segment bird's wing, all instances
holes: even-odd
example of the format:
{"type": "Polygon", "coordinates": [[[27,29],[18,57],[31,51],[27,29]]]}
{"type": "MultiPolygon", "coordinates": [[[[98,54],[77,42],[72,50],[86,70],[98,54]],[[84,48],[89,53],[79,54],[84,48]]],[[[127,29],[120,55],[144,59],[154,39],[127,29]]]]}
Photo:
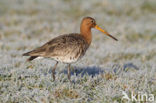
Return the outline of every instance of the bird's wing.
{"type": "Polygon", "coordinates": [[[85,52],[85,51],[88,47],[87,45],[83,45],[87,43],[86,42],[82,36],[78,34],[69,34],[67,35],[62,35],[55,38],[48,42],[42,46],[34,50],[27,53],[28,54],[30,55],[28,56],[37,56],[48,57],[59,56],[63,56],[74,53],[75,52],[85,52]]]}
{"type": "Polygon", "coordinates": [[[46,47],[44,46],[42,47],[40,47],[33,50],[29,52],[23,54],[23,56],[40,56],[45,54],[46,47]]]}

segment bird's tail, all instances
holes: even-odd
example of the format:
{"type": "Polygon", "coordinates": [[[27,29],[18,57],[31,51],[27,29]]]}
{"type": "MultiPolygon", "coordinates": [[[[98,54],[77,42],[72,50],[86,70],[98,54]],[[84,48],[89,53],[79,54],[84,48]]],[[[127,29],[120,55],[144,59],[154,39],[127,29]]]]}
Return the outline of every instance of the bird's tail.
{"type": "MultiPolygon", "coordinates": [[[[31,61],[38,57],[39,56],[32,56],[28,58],[27,61],[31,61]]],[[[26,52],[28,53],[21,54],[24,56],[30,56],[30,52],[26,52]]]]}
{"type": "Polygon", "coordinates": [[[21,54],[24,56],[30,56],[30,52],[26,52],[28,53],[21,54]]]}
{"type": "Polygon", "coordinates": [[[32,56],[28,58],[27,61],[31,61],[38,57],[39,56],[32,56]]]}

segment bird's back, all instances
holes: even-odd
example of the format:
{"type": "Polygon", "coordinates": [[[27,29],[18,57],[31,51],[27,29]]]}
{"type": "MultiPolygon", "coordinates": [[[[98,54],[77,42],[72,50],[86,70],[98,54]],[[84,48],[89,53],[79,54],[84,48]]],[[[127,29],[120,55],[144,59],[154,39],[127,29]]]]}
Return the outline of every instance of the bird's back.
{"type": "Polygon", "coordinates": [[[36,57],[43,57],[52,58],[57,61],[68,63],[75,62],[84,55],[89,46],[89,45],[82,35],[74,33],[72,34],[68,34],[59,36],[53,39],[42,46],[34,50],[24,54],[26,56],[31,56],[33,60],[36,57]]]}

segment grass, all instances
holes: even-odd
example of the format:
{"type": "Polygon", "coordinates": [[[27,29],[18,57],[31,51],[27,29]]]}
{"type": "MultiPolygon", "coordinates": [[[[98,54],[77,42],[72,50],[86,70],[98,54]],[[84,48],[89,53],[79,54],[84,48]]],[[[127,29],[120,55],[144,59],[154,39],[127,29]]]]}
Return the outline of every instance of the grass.
{"type": "Polygon", "coordinates": [[[156,12],[156,2],[151,0],[147,1],[144,1],[141,7],[144,11],[151,12],[156,12]]]}
{"type": "Polygon", "coordinates": [[[77,1],[67,0],[49,1],[51,0],[10,0],[1,0],[0,3],[0,103],[13,103],[17,102],[36,103],[40,102],[43,103],[62,103],[66,102],[71,103],[121,103],[122,99],[122,91],[125,91],[128,95],[133,91],[136,93],[141,92],[154,94],[156,97],[156,63],[156,49],[155,45],[156,41],[156,31],[155,26],[156,22],[155,17],[155,0],[117,0],[119,1],[107,0],[101,1],[89,0],[85,1],[81,0],[77,1]],[[40,46],[52,38],[62,34],[74,32],[79,32],[79,27],[81,19],[86,16],[91,16],[95,18],[100,27],[104,28],[119,40],[117,43],[110,38],[105,36],[100,32],[94,30],[92,31],[93,37],[92,43],[84,58],[72,65],[72,74],[71,78],[73,83],[71,85],[67,78],[67,68],[64,64],[60,64],[57,68],[56,73],[56,80],[54,83],[51,74],[51,70],[55,62],[52,60],[47,59],[41,60],[36,60],[32,62],[26,62],[27,57],[22,57],[23,53],[40,46]]]}

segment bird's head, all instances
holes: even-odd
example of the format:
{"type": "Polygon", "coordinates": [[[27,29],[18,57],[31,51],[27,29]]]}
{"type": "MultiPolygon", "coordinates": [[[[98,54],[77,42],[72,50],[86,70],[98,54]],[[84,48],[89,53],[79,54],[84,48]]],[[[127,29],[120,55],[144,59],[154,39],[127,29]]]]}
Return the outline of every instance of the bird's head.
{"type": "Polygon", "coordinates": [[[81,28],[84,29],[89,30],[93,28],[94,28],[102,32],[106,35],[117,41],[118,41],[116,38],[111,35],[105,30],[104,30],[97,25],[95,19],[91,17],[84,17],[81,23],[81,28]]]}

